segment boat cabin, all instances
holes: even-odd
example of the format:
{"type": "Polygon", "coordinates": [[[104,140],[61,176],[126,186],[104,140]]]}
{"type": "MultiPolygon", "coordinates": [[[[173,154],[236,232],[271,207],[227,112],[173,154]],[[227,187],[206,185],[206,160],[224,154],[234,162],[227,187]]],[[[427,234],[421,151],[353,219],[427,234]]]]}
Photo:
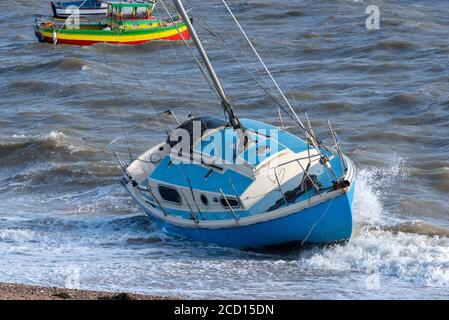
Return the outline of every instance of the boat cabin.
{"type": "MultiPolygon", "coordinates": [[[[301,139],[285,131],[258,121],[247,119],[240,119],[249,137],[247,145],[243,150],[236,147],[237,132],[227,123],[208,116],[199,118],[192,118],[180,124],[178,129],[183,129],[190,134],[194,131],[195,121],[200,133],[197,138],[190,137],[190,159],[184,157],[182,161],[178,161],[177,142],[170,138],[149,150],[132,163],[127,169],[138,185],[152,190],[153,201],[163,204],[165,212],[169,214],[180,215],[189,220],[191,213],[188,204],[193,203],[200,211],[208,212],[208,219],[227,219],[231,213],[237,214],[241,217],[268,210],[282,197],[282,191],[294,190],[304,180],[303,173],[306,167],[311,163],[307,174],[311,176],[320,176],[320,181],[327,185],[332,185],[331,181],[323,175],[317,151],[301,139]],[[190,162],[184,160],[195,160],[190,162]]],[[[311,188],[305,196],[310,196],[315,190],[311,188]]]]}

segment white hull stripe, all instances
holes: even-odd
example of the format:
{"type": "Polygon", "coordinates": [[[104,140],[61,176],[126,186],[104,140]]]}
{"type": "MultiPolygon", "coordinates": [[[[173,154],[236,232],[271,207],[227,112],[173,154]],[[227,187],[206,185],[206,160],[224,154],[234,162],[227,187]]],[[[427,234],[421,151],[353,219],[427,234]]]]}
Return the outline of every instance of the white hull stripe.
{"type": "MultiPolygon", "coordinates": [[[[107,13],[107,9],[105,8],[101,8],[97,9],[80,9],[79,12],[80,15],[106,15],[107,13]]],[[[67,17],[71,15],[73,13],[67,12],[66,8],[62,9],[56,8],[56,11],[57,15],[63,17],[61,16],[67,17]]]]}

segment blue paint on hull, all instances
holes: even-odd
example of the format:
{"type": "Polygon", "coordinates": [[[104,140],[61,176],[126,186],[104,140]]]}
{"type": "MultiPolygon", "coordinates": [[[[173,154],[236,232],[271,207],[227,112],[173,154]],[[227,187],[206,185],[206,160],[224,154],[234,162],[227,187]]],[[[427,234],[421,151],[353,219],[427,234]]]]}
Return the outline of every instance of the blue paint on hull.
{"type": "Polygon", "coordinates": [[[223,173],[214,173],[207,178],[205,177],[210,169],[206,168],[203,166],[195,164],[175,164],[169,165],[170,161],[170,156],[166,156],[150,175],[150,179],[158,180],[168,184],[180,186],[187,188],[193,187],[192,189],[213,192],[219,192],[220,188],[226,194],[235,194],[235,190],[238,194],[242,194],[247,187],[253,182],[253,180],[232,170],[227,170],[223,173]],[[230,185],[229,181],[232,181],[234,188],[230,185]],[[190,180],[186,180],[188,176],[190,180]]]}
{"type": "Polygon", "coordinates": [[[354,191],[355,187],[353,184],[348,192],[335,198],[295,213],[279,218],[246,226],[227,228],[213,229],[191,228],[178,227],[156,218],[148,212],[147,213],[155,222],[161,228],[174,235],[200,242],[216,244],[222,246],[246,249],[249,248],[260,248],[292,242],[303,242],[309,244],[323,244],[349,240],[352,233],[352,215],[354,191]]]}

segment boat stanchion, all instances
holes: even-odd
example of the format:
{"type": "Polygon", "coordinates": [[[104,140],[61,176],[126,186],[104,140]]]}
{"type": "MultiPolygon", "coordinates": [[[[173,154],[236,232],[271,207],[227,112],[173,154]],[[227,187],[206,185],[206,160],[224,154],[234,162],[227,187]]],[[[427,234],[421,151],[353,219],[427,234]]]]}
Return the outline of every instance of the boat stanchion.
{"type": "Polygon", "coordinates": [[[296,160],[299,165],[303,171],[304,173],[308,178],[316,191],[318,192],[320,191],[320,187],[314,182],[312,178],[308,173],[308,169],[304,169],[304,168],[301,164],[299,160],[298,159],[296,160]]]}
{"type": "Polygon", "coordinates": [[[139,186],[137,186],[137,189],[144,191],[145,191],[149,192],[155,201],[158,205],[160,209],[164,215],[165,216],[169,215],[168,214],[164,209],[160,202],[156,197],[152,190],[150,185],[149,185],[145,188],[143,188],[139,186]]]}
{"type": "Polygon", "coordinates": [[[194,212],[191,206],[182,190],[180,188],[180,193],[181,193],[189,209],[192,219],[198,224],[199,224],[199,221],[194,212]]]}
{"type": "Polygon", "coordinates": [[[341,175],[341,179],[345,178],[344,177],[344,172],[346,168],[343,161],[342,154],[339,142],[338,141],[337,136],[331,125],[330,121],[328,119],[328,126],[329,128],[335,144],[339,158],[340,163],[341,175]]]}
{"type": "Polygon", "coordinates": [[[287,204],[287,200],[281,186],[276,170],[277,168],[278,167],[274,168],[274,172],[275,176],[278,186],[280,192],[284,200],[284,203],[287,204]]]}
{"type": "Polygon", "coordinates": [[[237,192],[235,187],[230,177],[228,177],[228,180],[230,184],[233,189],[235,195],[239,203],[241,208],[244,209],[245,209],[245,207],[240,197],[237,192]]]}
{"type": "Polygon", "coordinates": [[[228,206],[228,207],[232,213],[236,221],[238,221],[240,218],[236,213],[230,204],[227,198],[224,194],[221,188],[219,190],[222,196],[222,197],[225,201],[228,206]]]}

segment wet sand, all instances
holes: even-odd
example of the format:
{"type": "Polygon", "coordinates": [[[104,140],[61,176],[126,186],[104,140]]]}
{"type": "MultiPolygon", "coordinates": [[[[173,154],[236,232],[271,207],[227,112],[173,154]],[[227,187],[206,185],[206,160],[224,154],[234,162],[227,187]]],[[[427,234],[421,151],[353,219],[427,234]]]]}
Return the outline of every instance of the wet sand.
{"type": "Polygon", "coordinates": [[[166,300],[177,299],[173,297],[168,297],[121,292],[113,292],[95,291],[71,289],[51,287],[6,283],[0,283],[0,300],[166,300]]]}

